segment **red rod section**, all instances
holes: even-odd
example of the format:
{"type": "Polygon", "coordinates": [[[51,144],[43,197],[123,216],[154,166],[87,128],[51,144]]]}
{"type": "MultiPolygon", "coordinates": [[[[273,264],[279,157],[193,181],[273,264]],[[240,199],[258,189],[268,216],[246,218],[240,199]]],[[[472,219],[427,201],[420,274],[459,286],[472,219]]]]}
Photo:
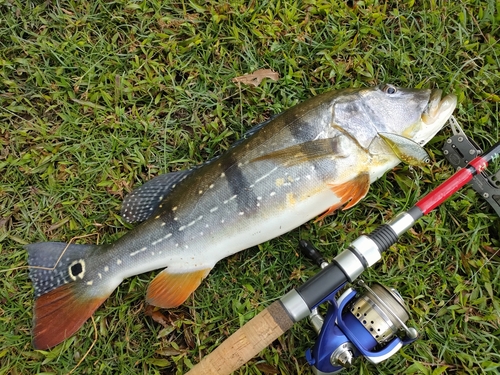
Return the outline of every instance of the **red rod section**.
{"type": "Polygon", "coordinates": [[[415,204],[422,212],[425,215],[442,203],[466,184],[478,173],[482,172],[487,167],[488,163],[483,157],[477,157],[469,163],[465,168],[459,170],[451,177],[440,185],[430,193],[415,204]]]}

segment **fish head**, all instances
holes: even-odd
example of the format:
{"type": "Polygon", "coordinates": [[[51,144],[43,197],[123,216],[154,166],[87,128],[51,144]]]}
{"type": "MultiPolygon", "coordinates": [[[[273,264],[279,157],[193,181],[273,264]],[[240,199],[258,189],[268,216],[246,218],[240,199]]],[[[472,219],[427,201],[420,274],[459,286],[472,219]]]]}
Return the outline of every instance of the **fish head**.
{"type": "Polygon", "coordinates": [[[427,143],[444,125],[456,107],[457,99],[455,95],[451,94],[442,97],[442,91],[438,89],[412,89],[400,88],[387,83],[373,87],[356,90],[346,90],[345,94],[339,97],[333,107],[333,122],[349,133],[363,148],[368,148],[378,133],[391,133],[406,137],[421,145],[427,143]]]}

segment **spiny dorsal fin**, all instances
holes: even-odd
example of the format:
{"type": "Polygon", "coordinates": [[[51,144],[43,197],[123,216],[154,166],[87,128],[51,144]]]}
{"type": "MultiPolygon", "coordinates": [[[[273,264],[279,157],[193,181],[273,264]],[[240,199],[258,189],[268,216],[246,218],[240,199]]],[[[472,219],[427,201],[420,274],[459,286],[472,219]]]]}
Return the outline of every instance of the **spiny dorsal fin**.
{"type": "MultiPolygon", "coordinates": [[[[127,195],[123,201],[120,214],[126,222],[131,223],[140,222],[148,219],[158,207],[163,199],[175,188],[175,186],[194,171],[218,159],[219,155],[199,165],[186,170],[173,172],[157,176],[142,185],[127,195]]],[[[231,146],[232,149],[253,135],[262,128],[278,116],[273,116],[272,118],[261,123],[248,130],[242,137],[231,146]]]]}

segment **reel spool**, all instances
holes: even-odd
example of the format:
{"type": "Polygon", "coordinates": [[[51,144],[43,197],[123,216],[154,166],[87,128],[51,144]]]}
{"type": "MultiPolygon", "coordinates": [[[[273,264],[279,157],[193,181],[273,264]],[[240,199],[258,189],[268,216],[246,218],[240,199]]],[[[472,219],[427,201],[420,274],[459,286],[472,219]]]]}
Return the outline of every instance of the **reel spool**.
{"type": "Polygon", "coordinates": [[[390,289],[376,282],[370,287],[360,280],[357,285],[362,289],[359,293],[351,287],[336,300],[334,296],[337,290],[327,299],[330,305],[325,319],[315,309],[310,318],[319,335],[314,347],[306,351],[306,357],[313,369],[314,373],[320,375],[334,374],[351,365],[356,357],[363,356],[373,363],[378,363],[394,355],[401,347],[414,341],[419,336],[415,328],[408,328],[405,323],[409,318],[409,312],[400,294],[394,289],[390,289]]]}

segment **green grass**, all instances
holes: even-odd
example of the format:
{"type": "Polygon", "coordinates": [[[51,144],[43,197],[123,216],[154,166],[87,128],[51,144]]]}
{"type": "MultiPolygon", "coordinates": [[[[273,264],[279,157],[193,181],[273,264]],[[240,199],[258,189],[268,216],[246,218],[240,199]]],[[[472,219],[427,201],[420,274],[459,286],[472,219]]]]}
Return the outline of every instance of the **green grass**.
{"type": "MultiPolygon", "coordinates": [[[[221,2],[104,0],[43,2],[0,0],[0,341],[0,374],[56,374],[69,372],[92,344],[95,331],[90,321],[70,339],[50,351],[35,351],[30,344],[33,292],[26,267],[24,244],[49,240],[67,241],[75,236],[91,235],[81,241],[109,243],[129,230],[118,215],[121,200],[131,189],[158,174],[193,166],[225,151],[247,129],[305,99],[326,90],[388,82],[407,87],[437,87],[457,93],[459,102],[455,115],[468,134],[485,148],[500,139],[498,122],[500,75],[500,5],[494,1],[363,1],[347,3],[332,1],[221,2]],[[278,82],[268,80],[258,87],[238,86],[231,79],[260,68],[272,68],[282,76],[278,82]]],[[[261,309],[317,272],[316,267],[296,252],[298,238],[311,239],[330,260],[345,244],[409,207],[453,172],[442,156],[441,147],[451,131],[445,130],[427,146],[433,163],[421,171],[399,166],[373,185],[369,194],[358,206],[329,218],[324,225],[309,223],[290,233],[219,262],[202,286],[180,308],[162,312],[174,325],[165,329],[145,315],[144,295],[151,273],[127,279],[95,315],[98,340],[74,374],[181,374],[261,309]]],[[[377,367],[362,360],[344,374],[471,374],[498,373],[500,364],[500,257],[492,256],[500,244],[498,218],[473,190],[466,188],[424,219],[386,253],[381,263],[363,275],[367,281],[377,280],[400,290],[412,312],[411,324],[423,333],[422,338],[377,367]]],[[[240,370],[239,374],[311,374],[303,354],[316,338],[307,322],[301,322],[240,370]]]]}

